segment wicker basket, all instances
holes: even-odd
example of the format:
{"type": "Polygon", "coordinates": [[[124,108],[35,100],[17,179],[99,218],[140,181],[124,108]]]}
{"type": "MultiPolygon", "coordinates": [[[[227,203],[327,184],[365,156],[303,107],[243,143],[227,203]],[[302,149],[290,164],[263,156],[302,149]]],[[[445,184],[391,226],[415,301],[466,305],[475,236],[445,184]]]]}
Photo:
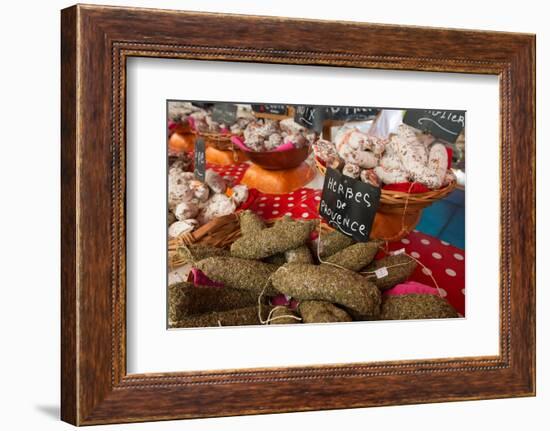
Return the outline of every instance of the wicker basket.
{"type": "MultiPolygon", "coordinates": [[[[420,220],[422,210],[438,200],[442,199],[451,193],[456,187],[456,180],[447,185],[437,190],[431,190],[424,193],[411,193],[381,189],[381,193],[380,204],[373,225],[371,232],[371,238],[380,239],[387,241],[396,241],[408,235],[416,226],[420,220]]],[[[315,162],[318,169],[324,176],[326,172],[326,168],[316,156],[315,162]]]]}
{"type": "Polygon", "coordinates": [[[195,136],[204,138],[205,144],[213,147],[219,150],[224,151],[237,151],[238,149],[236,148],[231,140],[232,134],[228,133],[224,134],[220,133],[200,132],[195,131],[195,136]]]}
{"type": "MultiPolygon", "coordinates": [[[[234,213],[225,216],[219,217],[205,224],[194,231],[169,240],[168,243],[168,259],[170,270],[186,263],[179,258],[177,249],[183,245],[200,244],[209,245],[222,248],[229,247],[236,239],[240,237],[240,227],[238,217],[238,213],[234,213]]],[[[321,231],[326,233],[334,229],[324,223],[320,225],[321,231]]],[[[266,220],[266,226],[272,226],[277,219],[266,220]]]]}

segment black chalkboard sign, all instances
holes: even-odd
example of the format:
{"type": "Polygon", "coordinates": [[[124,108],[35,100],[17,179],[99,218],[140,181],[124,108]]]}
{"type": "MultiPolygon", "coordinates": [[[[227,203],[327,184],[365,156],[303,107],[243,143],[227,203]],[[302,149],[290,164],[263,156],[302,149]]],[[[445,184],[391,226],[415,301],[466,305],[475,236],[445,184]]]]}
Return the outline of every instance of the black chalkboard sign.
{"type": "Polygon", "coordinates": [[[295,121],[303,126],[320,133],[323,128],[323,123],[325,120],[346,121],[363,121],[373,119],[380,111],[380,109],[365,107],[326,106],[296,106],[295,121]]]}
{"type": "Polygon", "coordinates": [[[237,114],[237,106],[233,104],[227,103],[216,103],[212,109],[212,119],[217,122],[223,124],[230,126],[236,122],[237,114]]]}
{"type": "Polygon", "coordinates": [[[335,106],[331,107],[326,107],[325,110],[326,111],[325,118],[341,121],[363,121],[373,119],[380,111],[380,109],[365,107],[352,107],[335,106]]]}
{"type": "Polygon", "coordinates": [[[288,106],[283,104],[251,104],[253,112],[279,115],[288,115],[288,106]]]}
{"type": "Polygon", "coordinates": [[[205,149],[205,142],[203,138],[196,138],[194,146],[194,177],[203,182],[205,181],[206,162],[205,149]]]}
{"type": "Polygon", "coordinates": [[[344,234],[360,242],[368,241],[375,215],[379,204],[381,193],[379,188],[343,175],[334,169],[328,168],[326,173],[319,210],[319,214],[323,217],[328,224],[344,234]]]}
{"type": "Polygon", "coordinates": [[[465,126],[465,111],[451,110],[427,110],[411,109],[406,111],[403,121],[406,124],[433,135],[435,137],[454,144],[458,136],[465,126]]]}
{"type": "Polygon", "coordinates": [[[210,109],[214,104],[210,102],[199,102],[193,101],[192,104],[197,107],[203,109],[210,109]]]}
{"type": "Polygon", "coordinates": [[[325,111],[324,107],[304,106],[296,106],[294,120],[299,124],[303,126],[316,132],[321,133],[323,128],[323,122],[325,118],[325,111]]]}

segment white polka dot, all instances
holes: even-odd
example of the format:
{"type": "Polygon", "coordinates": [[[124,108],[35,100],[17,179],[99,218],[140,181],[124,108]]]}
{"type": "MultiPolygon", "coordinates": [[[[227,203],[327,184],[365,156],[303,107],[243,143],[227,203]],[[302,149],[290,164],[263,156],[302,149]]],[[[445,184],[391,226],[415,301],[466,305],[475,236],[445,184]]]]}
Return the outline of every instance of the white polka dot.
{"type": "Polygon", "coordinates": [[[264,207],[267,205],[265,203],[261,203],[260,202],[259,207],[264,207]]]}
{"type": "Polygon", "coordinates": [[[289,202],[290,201],[294,200],[294,197],[290,196],[288,198],[289,202]]]}
{"type": "Polygon", "coordinates": [[[280,197],[275,197],[274,200],[278,201],[279,199],[280,201],[280,197]]]}
{"type": "Polygon", "coordinates": [[[404,244],[410,244],[410,240],[406,239],[408,238],[405,238],[401,239],[401,242],[404,244]]]}
{"type": "Polygon", "coordinates": [[[431,242],[427,239],[421,239],[421,241],[420,242],[425,245],[429,245],[430,243],[431,242]]]}
{"type": "Polygon", "coordinates": [[[317,196],[314,198],[316,201],[320,201],[321,200],[320,196],[317,196]]]}
{"type": "Polygon", "coordinates": [[[447,296],[447,292],[444,289],[440,288],[438,290],[440,296],[444,298],[447,296]]]}
{"type": "Polygon", "coordinates": [[[411,256],[417,259],[420,258],[420,254],[417,252],[414,251],[410,253],[411,256]]]}
{"type": "Polygon", "coordinates": [[[426,268],[422,268],[422,272],[426,275],[428,275],[428,276],[432,274],[432,271],[430,269],[426,268]]]}
{"type": "Polygon", "coordinates": [[[261,215],[265,212],[261,211],[257,211],[258,216],[259,215],[261,215]]]}
{"type": "Polygon", "coordinates": [[[463,289],[465,288],[461,289],[462,294],[465,295],[465,289],[463,289]]]}
{"type": "Polygon", "coordinates": [[[308,205],[304,204],[299,205],[303,208],[307,208],[307,206],[308,205]]]}
{"type": "Polygon", "coordinates": [[[306,190],[302,190],[301,193],[302,194],[306,194],[307,193],[306,190]]]}
{"type": "Polygon", "coordinates": [[[289,203],[288,206],[288,207],[292,207],[295,205],[293,203],[289,203]]]}
{"type": "Polygon", "coordinates": [[[273,213],[271,214],[276,215],[280,213],[276,210],[275,210],[271,212],[273,213]]]}
{"type": "Polygon", "coordinates": [[[453,255],[455,258],[456,259],[460,261],[464,260],[464,256],[462,256],[462,255],[458,253],[454,253],[453,255]]]}
{"type": "Polygon", "coordinates": [[[446,246],[450,245],[448,242],[441,240],[441,244],[445,245],[446,246]]]}
{"type": "Polygon", "coordinates": [[[273,203],[273,207],[278,207],[281,205],[279,203],[275,203],[274,205],[273,203]]]}
{"type": "Polygon", "coordinates": [[[441,259],[442,257],[442,255],[436,252],[433,252],[432,255],[435,259],[441,259]]]}
{"type": "Polygon", "coordinates": [[[448,268],[446,269],[445,270],[446,274],[452,277],[455,277],[456,276],[456,272],[453,270],[449,268],[448,268]]]}
{"type": "Polygon", "coordinates": [[[260,199],[260,200],[265,201],[267,198],[268,197],[262,196],[260,199]]]}
{"type": "Polygon", "coordinates": [[[285,216],[291,216],[293,215],[289,212],[285,213],[285,216]]]}
{"type": "Polygon", "coordinates": [[[302,218],[307,218],[309,215],[309,213],[305,212],[302,214],[302,218]]]}

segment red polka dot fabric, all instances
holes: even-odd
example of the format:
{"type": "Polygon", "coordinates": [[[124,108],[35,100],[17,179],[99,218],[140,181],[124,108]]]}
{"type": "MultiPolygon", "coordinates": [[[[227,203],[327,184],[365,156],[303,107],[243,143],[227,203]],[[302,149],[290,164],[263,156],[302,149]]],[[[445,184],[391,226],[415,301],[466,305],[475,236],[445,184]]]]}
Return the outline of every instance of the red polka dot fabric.
{"type": "Polygon", "coordinates": [[[207,163],[206,167],[213,170],[219,174],[223,177],[230,178],[232,179],[232,184],[238,184],[241,180],[244,174],[250,165],[246,163],[240,163],[232,165],[227,166],[223,166],[212,164],[207,163]]]}
{"type": "MultiPolygon", "coordinates": [[[[426,285],[439,288],[440,295],[448,300],[453,307],[463,316],[465,315],[465,255],[464,251],[438,239],[422,233],[415,230],[403,239],[388,244],[388,251],[394,251],[404,248],[406,253],[418,260],[420,263],[410,279],[426,285]],[[436,286],[431,276],[436,280],[436,286]]],[[[321,197],[321,190],[302,188],[285,195],[266,194],[252,189],[249,198],[239,209],[250,209],[266,220],[277,218],[288,215],[295,219],[311,219],[318,218],[318,207],[321,197]]],[[[224,177],[231,178],[233,184],[238,184],[249,166],[246,162],[228,166],[206,165],[224,177]]]]}
{"type": "Polygon", "coordinates": [[[440,296],[446,298],[450,303],[461,315],[465,316],[465,251],[455,247],[448,243],[415,230],[403,239],[388,244],[388,251],[395,251],[404,248],[406,253],[421,262],[410,279],[429,286],[438,287],[440,296]],[[430,275],[436,280],[436,286],[430,275]]]}
{"type": "Polygon", "coordinates": [[[259,193],[255,200],[248,205],[248,209],[252,210],[266,220],[277,218],[284,216],[290,216],[295,219],[301,219],[305,220],[318,218],[318,207],[320,200],[321,191],[307,188],[303,188],[285,195],[274,195],[259,193]]]}

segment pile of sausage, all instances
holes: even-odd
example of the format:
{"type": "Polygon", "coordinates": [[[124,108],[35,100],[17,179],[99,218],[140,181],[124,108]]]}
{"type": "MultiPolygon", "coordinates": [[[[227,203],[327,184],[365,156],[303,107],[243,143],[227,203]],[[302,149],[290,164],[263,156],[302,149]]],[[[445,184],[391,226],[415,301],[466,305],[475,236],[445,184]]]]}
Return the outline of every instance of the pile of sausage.
{"type": "Polygon", "coordinates": [[[320,139],[314,144],[315,154],[329,167],[339,170],[346,176],[376,185],[412,182],[422,184],[431,189],[438,189],[448,184],[454,180],[454,174],[448,168],[448,154],[445,146],[430,135],[425,135],[406,125],[402,124],[388,139],[383,139],[367,134],[355,129],[344,129],[336,135],[334,142],[320,139]]]}

